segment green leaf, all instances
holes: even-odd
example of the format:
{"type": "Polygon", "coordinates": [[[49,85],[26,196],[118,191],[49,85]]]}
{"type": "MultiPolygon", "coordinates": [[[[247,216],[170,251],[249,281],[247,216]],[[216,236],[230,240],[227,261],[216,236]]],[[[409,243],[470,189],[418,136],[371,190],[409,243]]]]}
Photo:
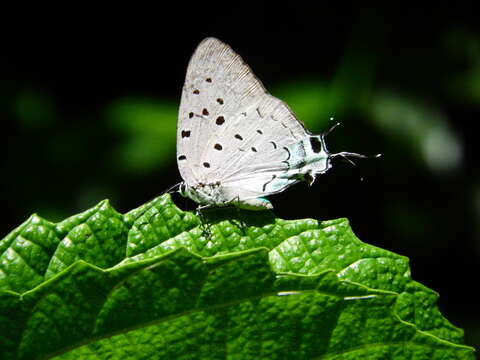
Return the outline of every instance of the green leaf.
{"type": "Polygon", "coordinates": [[[346,219],[321,222],[309,219],[288,221],[277,218],[270,212],[251,212],[225,208],[204,211],[202,221],[192,213],[180,211],[167,194],[122,216],[105,200],[93,208],[55,224],[34,215],[0,241],[0,346],[2,359],[155,359],[313,359],[473,359],[473,349],[463,345],[463,332],[449,323],[438,310],[436,293],[411,279],[407,258],[361,242],[353,233],[346,219]]]}

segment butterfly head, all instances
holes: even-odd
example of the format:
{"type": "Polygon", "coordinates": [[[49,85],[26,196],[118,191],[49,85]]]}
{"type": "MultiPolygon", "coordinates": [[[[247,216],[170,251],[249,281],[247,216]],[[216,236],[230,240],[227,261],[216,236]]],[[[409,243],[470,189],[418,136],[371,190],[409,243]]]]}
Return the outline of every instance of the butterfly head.
{"type": "MultiPolygon", "coordinates": [[[[310,185],[315,181],[316,175],[326,173],[332,166],[332,159],[339,157],[343,158],[353,165],[356,165],[351,158],[368,158],[369,156],[357,153],[344,151],[336,153],[329,153],[326,143],[326,136],[340,123],[337,123],[325,132],[318,135],[310,134],[306,140],[302,141],[299,147],[304,154],[300,166],[299,165],[300,172],[298,177],[310,185]]],[[[378,154],[373,157],[378,157],[382,155],[378,154]]]]}

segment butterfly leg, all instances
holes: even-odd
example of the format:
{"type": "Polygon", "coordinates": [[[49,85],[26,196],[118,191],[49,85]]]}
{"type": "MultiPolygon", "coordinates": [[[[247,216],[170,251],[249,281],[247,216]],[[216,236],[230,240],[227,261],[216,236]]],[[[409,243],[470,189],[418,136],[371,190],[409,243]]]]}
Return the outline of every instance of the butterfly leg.
{"type": "Polygon", "coordinates": [[[244,236],[248,235],[247,234],[246,229],[248,225],[243,213],[240,209],[245,209],[240,206],[239,207],[240,201],[240,200],[239,196],[236,196],[236,197],[225,203],[225,205],[232,205],[236,209],[238,222],[239,224],[239,228],[243,233],[244,236]]]}
{"type": "Polygon", "coordinates": [[[248,235],[247,234],[247,230],[246,232],[247,226],[247,222],[244,216],[243,217],[243,213],[241,210],[238,206],[235,206],[235,208],[237,212],[237,217],[240,225],[239,227],[241,230],[244,236],[248,235]]]}
{"type": "Polygon", "coordinates": [[[200,220],[200,227],[202,231],[202,235],[206,238],[210,238],[211,237],[210,226],[206,220],[204,214],[202,210],[212,207],[211,205],[205,205],[201,206],[198,206],[196,210],[196,216],[198,216],[200,220]]]}

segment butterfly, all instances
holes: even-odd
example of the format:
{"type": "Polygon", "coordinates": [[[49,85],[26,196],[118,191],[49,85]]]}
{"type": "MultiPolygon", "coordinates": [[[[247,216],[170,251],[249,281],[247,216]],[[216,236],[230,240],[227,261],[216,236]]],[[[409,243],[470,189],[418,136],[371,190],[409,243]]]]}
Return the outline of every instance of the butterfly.
{"type": "Polygon", "coordinates": [[[190,60],[182,93],[177,125],[177,163],[183,181],[179,186],[179,192],[204,207],[232,205],[243,209],[256,210],[273,209],[272,203],[265,197],[280,192],[301,181],[313,184],[317,175],[327,172],[332,166],[331,160],[335,157],[366,157],[357,153],[343,152],[332,154],[328,152],[325,141],[326,133],[316,135],[309,132],[284,102],[268,93],[260,81],[242,59],[230,46],[215,38],[206,38],[199,44],[190,60]]]}

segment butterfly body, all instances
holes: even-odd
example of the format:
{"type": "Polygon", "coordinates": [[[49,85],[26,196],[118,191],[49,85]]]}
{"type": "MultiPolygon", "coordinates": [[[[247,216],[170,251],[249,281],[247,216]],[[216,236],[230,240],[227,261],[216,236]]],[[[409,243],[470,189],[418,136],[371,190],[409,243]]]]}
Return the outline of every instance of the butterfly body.
{"type": "Polygon", "coordinates": [[[179,193],[192,199],[204,207],[233,205],[242,208],[253,210],[271,209],[272,205],[265,197],[282,191],[300,181],[314,182],[316,174],[323,174],[331,167],[330,160],[336,154],[330,154],[326,147],[323,134],[317,135],[309,133],[286,104],[268,93],[246,64],[229,46],[214,38],[207,38],[200,43],[190,60],[183,89],[177,126],[177,161],[183,181],[179,193]]]}
{"type": "Polygon", "coordinates": [[[204,184],[202,183],[189,185],[184,182],[182,182],[180,186],[180,192],[182,196],[190,198],[199,204],[203,207],[208,207],[213,205],[219,207],[232,205],[247,210],[259,210],[272,209],[273,207],[270,201],[264,198],[256,198],[242,199],[233,189],[233,192],[219,183],[204,184]]]}

